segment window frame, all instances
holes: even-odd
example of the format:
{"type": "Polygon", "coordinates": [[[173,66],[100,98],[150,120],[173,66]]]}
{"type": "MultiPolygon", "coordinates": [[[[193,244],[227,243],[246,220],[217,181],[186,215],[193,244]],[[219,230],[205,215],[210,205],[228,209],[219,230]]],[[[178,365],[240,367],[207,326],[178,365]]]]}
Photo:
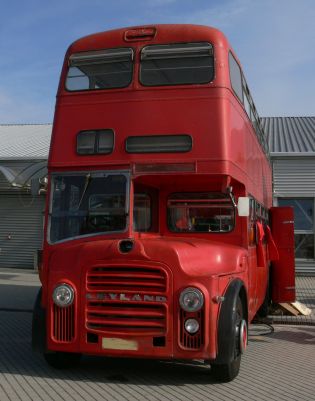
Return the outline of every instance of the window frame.
{"type": "Polygon", "coordinates": [[[164,135],[142,135],[128,136],[125,141],[125,151],[130,154],[148,154],[153,153],[151,154],[158,153],[187,153],[191,151],[193,147],[193,138],[191,135],[187,134],[167,135],[168,134],[164,135]],[[151,149],[148,151],[133,150],[128,149],[128,140],[142,139],[146,138],[150,142],[153,138],[157,139],[158,138],[173,138],[176,137],[184,137],[189,138],[190,145],[189,148],[182,150],[175,150],[171,149],[169,150],[151,149]]]}
{"type": "Polygon", "coordinates": [[[103,231],[73,236],[61,239],[62,240],[52,241],[51,238],[52,214],[54,194],[54,177],[65,176],[86,176],[89,174],[93,175],[94,177],[98,177],[114,175],[123,175],[126,179],[126,200],[125,202],[126,216],[130,215],[130,194],[131,176],[129,171],[123,170],[109,170],[91,171],[85,170],[83,171],[58,172],[56,171],[51,173],[50,176],[49,204],[48,209],[48,217],[46,238],[48,245],[58,245],[58,244],[70,241],[83,239],[89,237],[108,235],[126,233],[129,229],[130,223],[130,219],[127,216],[126,220],[126,225],[124,230],[114,231],[103,231]]]}
{"type": "MultiPolygon", "coordinates": [[[[211,84],[215,78],[215,56],[214,47],[212,43],[204,41],[202,42],[189,42],[169,43],[149,45],[144,46],[140,51],[139,56],[139,64],[138,81],[141,86],[149,88],[152,87],[170,87],[174,86],[177,87],[184,86],[199,85],[197,86],[211,84]],[[143,58],[143,53],[150,47],[155,47],[178,46],[197,45],[199,44],[205,44],[209,45],[209,56],[212,57],[212,69],[213,69],[211,78],[209,81],[203,82],[178,83],[173,83],[167,84],[169,83],[159,84],[145,84],[141,77],[141,70],[143,58]]],[[[163,58],[165,59],[176,58],[171,56],[163,58]]],[[[195,57],[199,57],[196,54],[195,57]]]]}
{"type": "MultiPolygon", "coordinates": [[[[169,223],[169,201],[173,201],[172,200],[176,201],[176,199],[170,199],[173,195],[178,194],[183,194],[187,195],[192,194],[205,194],[214,193],[221,194],[221,192],[201,191],[197,191],[199,192],[175,192],[169,193],[167,196],[166,207],[166,226],[169,232],[173,234],[181,234],[188,235],[186,234],[201,235],[210,234],[214,235],[218,234],[223,235],[230,234],[234,232],[236,228],[236,208],[234,207],[232,202],[231,201],[231,206],[233,209],[233,213],[232,220],[233,226],[231,230],[227,231],[193,231],[195,230],[178,231],[172,230],[169,223]]],[[[228,196],[227,199],[229,199],[228,196]]]]}
{"type": "Polygon", "coordinates": [[[244,98],[243,79],[243,75],[242,70],[234,55],[231,50],[230,50],[228,54],[229,75],[231,87],[238,100],[244,105],[244,98]],[[234,64],[238,69],[240,79],[239,84],[240,82],[240,86],[239,88],[241,93],[238,94],[233,83],[234,82],[235,84],[235,79],[233,82],[232,77],[232,65],[231,61],[232,59],[235,64],[234,64]]]}
{"type": "MultiPolygon", "coordinates": [[[[143,230],[135,229],[135,221],[134,221],[133,221],[133,231],[137,233],[145,233],[152,232],[153,224],[153,200],[151,194],[147,193],[149,192],[142,191],[138,191],[140,192],[134,192],[133,207],[133,216],[136,214],[135,213],[135,197],[138,195],[146,195],[150,201],[150,209],[149,207],[150,215],[150,223],[149,227],[145,230],[143,230]]],[[[133,219],[134,220],[134,217],[133,217],[133,219]]]]}
{"type": "Polygon", "coordinates": [[[83,130],[78,132],[76,136],[76,153],[78,156],[105,155],[109,155],[113,153],[115,146],[115,131],[112,129],[94,129],[89,130],[83,130]],[[83,153],[79,152],[78,147],[78,140],[80,136],[88,135],[88,133],[93,133],[95,134],[94,145],[94,151],[90,153],[83,153]],[[99,149],[100,138],[103,133],[110,133],[112,137],[112,149],[106,152],[100,152],[99,149]]]}
{"type": "MultiPolygon", "coordinates": [[[[124,89],[130,87],[133,81],[134,76],[135,64],[135,56],[136,50],[132,47],[121,47],[119,48],[112,48],[100,49],[92,51],[87,51],[72,53],[69,57],[67,61],[67,69],[65,77],[63,86],[66,91],[70,93],[85,92],[116,90],[124,89]],[[89,56],[96,56],[96,60],[99,53],[99,58],[101,61],[102,54],[106,56],[106,52],[108,52],[108,60],[110,60],[110,52],[114,53],[116,50],[118,55],[120,50],[130,50],[130,64],[131,62],[130,78],[127,84],[123,86],[113,87],[92,88],[80,89],[69,89],[67,85],[68,76],[70,68],[74,67],[78,68],[78,64],[77,66],[76,63],[80,63],[80,56],[84,58],[85,55],[88,61],[89,56]],[[79,60],[74,60],[77,58],[79,60]]],[[[92,64],[101,64],[102,61],[91,63],[92,64]]],[[[90,77],[86,75],[88,79],[90,77]]]]}

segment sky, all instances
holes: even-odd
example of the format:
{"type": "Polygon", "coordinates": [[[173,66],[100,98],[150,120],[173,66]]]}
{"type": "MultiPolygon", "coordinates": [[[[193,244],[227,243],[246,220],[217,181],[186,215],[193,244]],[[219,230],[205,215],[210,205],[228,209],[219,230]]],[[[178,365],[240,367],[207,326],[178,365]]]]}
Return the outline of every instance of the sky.
{"type": "Polygon", "coordinates": [[[52,0],[0,0],[1,9],[0,22],[0,124],[49,123],[53,121],[55,99],[61,67],[66,49],[72,42],[81,37],[93,33],[121,27],[161,23],[189,23],[212,26],[222,30],[228,38],[240,60],[255,103],[260,116],[315,116],[315,96],[315,0],[52,0]]]}

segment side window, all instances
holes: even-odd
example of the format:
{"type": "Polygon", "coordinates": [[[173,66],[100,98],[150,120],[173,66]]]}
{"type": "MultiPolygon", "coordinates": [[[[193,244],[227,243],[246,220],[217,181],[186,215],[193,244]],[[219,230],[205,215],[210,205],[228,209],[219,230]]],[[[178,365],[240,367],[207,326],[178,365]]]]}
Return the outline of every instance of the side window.
{"type": "Polygon", "coordinates": [[[152,205],[151,198],[148,194],[144,193],[135,193],[134,198],[134,213],[133,222],[134,230],[138,232],[145,232],[150,231],[152,224],[152,205]]]}
{"type": "Polygon", "coordinates": [[[204,192],[200,193],[174,193],[169,196],[167,205],[168,221],[168,227],[171,232],[198,232],[203,233],[216,232],[225,233],[233,230],[235,222],[235,211],[230,198],[226,194],[220,193],[211,193],[204,192]]]}
{"type": "Polygon", "coordinates": [[[255,226],[256,220],[256,216],[255,201],[252,197],[250,200],[250,216],[248,220],[248,229],[249,241],[249,245],[253,245],[252,246],[256,244],[256,224],[255,226]]]}
{"type": "Polygon", "coordinates": [[[244,106],[247,114],[250,119],[251,113],[251,109],[250,104],[247,97],[247,95],[245,92],[244,101],[244,106]]]}
{"type": "Polygon", "coordinates": [[[247,114],[250,119],[251,117],[251,101],[250,103],[251,98],[248,87],[245,80],[244,75],[243,78],[243,85],[244,103],[244,107],[247,114]]]}
{"type": "Polygon", "coordinates": [[[231,85],[233,89],[233,90],[241,102],[243,103],[242,79],[241,70],[237,62],[231,52],[229,54],[229,65],[230,75],[231,85]]]}

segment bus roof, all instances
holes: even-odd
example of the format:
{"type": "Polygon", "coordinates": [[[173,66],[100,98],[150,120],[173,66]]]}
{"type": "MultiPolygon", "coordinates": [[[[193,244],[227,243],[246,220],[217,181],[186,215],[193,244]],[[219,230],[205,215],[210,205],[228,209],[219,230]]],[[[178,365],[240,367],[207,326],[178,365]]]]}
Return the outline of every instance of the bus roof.
{"type": "Polygon", "coordinates": [[[142,26],[128,27],[97,33],[83,37],[71,44],[68,50],[68,54],[89,50],[95,50],[119,46],[121,46],[125,43],[130,46],[133,42],[136,45],[148,44],[185,42],[186,37],[188,42],[197,41],[208,41],[213,44],[226,47],[230,46],[225,36],[222,32],[215,28],[200,25],[184,24],[158,24],[156,25],[146,25],[142,26]]]}

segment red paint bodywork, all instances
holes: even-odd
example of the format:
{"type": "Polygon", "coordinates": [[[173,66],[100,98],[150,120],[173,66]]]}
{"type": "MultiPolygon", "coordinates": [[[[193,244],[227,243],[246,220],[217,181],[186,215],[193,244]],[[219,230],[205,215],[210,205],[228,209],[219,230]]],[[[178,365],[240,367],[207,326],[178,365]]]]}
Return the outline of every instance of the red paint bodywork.
{"type": "Polygon", "coordinates": [[[272,298],[275,303],[294,302],[296,298],[295,289],[295,276],[294,253],[295,249],[294,238],[294,215],[292,207],[276,207],[271,209],[271,220],[273,236],[279,253],[279,260],[274,261],[272,271],[272,282],[274,283],[272,289],[272,298]]]}
{"type": "MultiPolygon", "coordinates": [[[[223,295],[231,281],[237,278],[243,282],[248,308],[248,322],[252,320],[263,301],[267,286],[269,263],[265,244],[263,248],[265,264],[257,267],[257,246],[249,244],[248,218],[237,216],[234,232],[221,234],[189,233],[171,233],[167,228],[166,207],[168,194],[178,191],[224,191],[228,183],[233,186],[235,196],[252,196],[268,210],[272,205],[272,181],[270,164],[260,146],[243,106],[232,92],[228,67],[228,53],[233,51],[224,35],[216,29],[190,25],[156,25],[154,39],[124,42],[126,28],[92,35],[77,41],[69,47],[65,59],[58,92],[49,159],[49,172],[108,170],[130,170],[133,185],[150,185],[158,190],[156,229],[153,233],[135,233],[129,224],[128,232],[115,235],[99,235],[51,244],[45,239],[41,277],[43,288],[42,306],[48,311],[47,328],[47,346],[49,350],[75,352],[102,355],[160,358],[197,358],[213,360],[217,353],[217,324],[220,305],[215,302],[216,297],[223,295]],[[167,302],[163,304],[165,319],[162,333],[156,328],[143,333],[127,327],[123,333],[93,331],[99,336],[97,343],[87,342],[87,330],[88,309],[86,295],[88,291],[87,278],[90,270],[99,266],[119,268],[123,266],[155,268],[164,279],[167,302]],[[210,84],[162,87],[143,87],[139,82],[139,50],[147,44],[155,44],[208,41],[214,46],[215,78],[210,84]],[[132,46],[135,52],[135,65],[132,84],[128,88],[82,92],[67,92],[64,85],[70,54],[83,51],[132,46]],[[197,349],[187,349],[180,341],[180,308],[178,300],[181,290],[194,285],[203,292],[205,299],[202,321],[202,345],[197,349]],[[127,136],[139,135],[184,134],[192,135],[194,146],[190,153],[158,154],[127,154],[124,148],[127,136]],[[76,135],[80,130],[112,128],[115,133],[115,149],[111,155],[76,155],[76,135]],[[75,302],[72,315],[56,317],[51,294],[58,283],[69,283],[75,288],[75,302]],[[191,163],[193,172],[137,173],[138,165],[178,163],[191,163]],[[103,350],[101,344],[102,337],[114,337],[137,340],[138,351],[103,350]],[[117,249],[121,239],[134,239],[134,249],[125,255],[117,249]],[[67,341],[54,339],[53,328],[54,323],[65,326],[67,341]],[[165,337],[165,346],[153,346],[152,337],[165,337]],[[72,318],[74,322],[69,326],[61,320],[72,318]]],[[[47,201],[46,222],[48,217],[50,195],[48,192],[47,201]]],[[[45,238],[48,229],[45,225],[45,238]]]]}

